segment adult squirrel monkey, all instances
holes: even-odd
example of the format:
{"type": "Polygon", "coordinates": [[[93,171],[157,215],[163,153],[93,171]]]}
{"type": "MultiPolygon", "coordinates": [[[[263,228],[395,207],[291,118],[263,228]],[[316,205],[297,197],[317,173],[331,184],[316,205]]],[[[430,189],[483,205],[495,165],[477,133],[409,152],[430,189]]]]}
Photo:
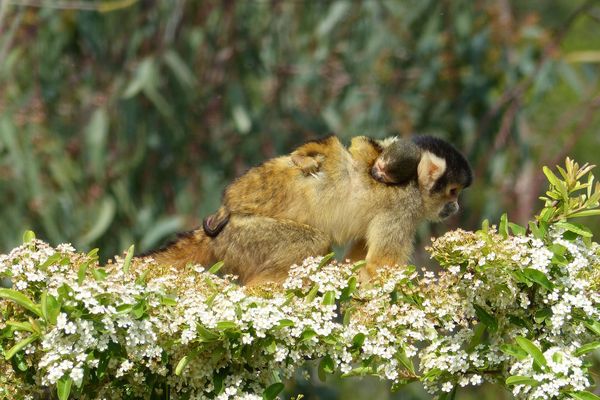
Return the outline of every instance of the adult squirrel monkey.
{"type": "Polygon", "coordinates": [[[207,265],[224,260],[224,271],[238,276],[241,284],[252,285],[267,281],[282,282],[286,277],[290,266],[299,263],[308,256],[326,254],[334,244],[356,243],[349,254],[355,259],[367,259],[364,276],[368,279],[379,267],[406,263],[412,251],[414,234],[419,223],[424,220],[437,221],[456,213],[459,209],[457,201],[460,191],[472,183],[472,171],[466,159],[450,143],[431,136],[416,136],[411,139],[391,138],[379,141],[364,137],[354,137],[348,149],[334,135],[321,140],[306,143],[288,155],[272,159],[250,170],[227,187],[219,210],[204,220],[203,227],[182,236],[172,244],[150,255],[160,263],[182,266],[188,263],[207,265]]]}

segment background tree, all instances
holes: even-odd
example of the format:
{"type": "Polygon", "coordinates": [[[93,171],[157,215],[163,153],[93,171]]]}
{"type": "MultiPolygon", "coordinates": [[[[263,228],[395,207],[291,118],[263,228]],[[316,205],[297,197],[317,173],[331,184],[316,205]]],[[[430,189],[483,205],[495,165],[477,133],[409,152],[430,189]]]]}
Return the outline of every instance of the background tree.
{"type": "MultiPolygon", "coordinates": [[[[83,1],[1,0],[0,5],[0,204],[0,226],[0,250],[5,252],[19,243],[22,230],[30,228],[49,243],[71,242],[80,250],[100,246],[104,260],[134,243],[140,251],[156,247],[171,233],[196,226],[202,217],[217,208],[224,185],[252,165],[289,150],[306,139],[334,132],[345,139],[361,134],[377,137],[423,133],[444,136],[466,152],[475,169],[476,182],[463,198],[463,211],[450,225],[474,229],[483,217],[497,220],[504,209],[512,221],[525,222],[539,205],[537,198],[544,190],[540,166],[559,164],[567,153],[581,162],[597,162],[600,145],[600,4],[596,1],[531,2],[468,0],[382,1],[231,1],[141,0],[83,1]]],[[[432,226],[420,231],[424,243],[448,227],[432,226]]],[[[597,222],[589,221],[596,234],[600,233],[597,222]]],[[[415,257],[419,264],[426,263],[422,254],[415,257]]]]}

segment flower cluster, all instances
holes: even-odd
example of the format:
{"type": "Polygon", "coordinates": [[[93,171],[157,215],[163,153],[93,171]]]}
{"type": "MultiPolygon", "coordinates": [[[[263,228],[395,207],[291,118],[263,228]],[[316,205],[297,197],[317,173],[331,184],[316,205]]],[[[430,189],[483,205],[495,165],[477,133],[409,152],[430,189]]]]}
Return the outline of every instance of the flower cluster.
{"type": "Polygon", "coordinates": [[[408,267],[383,269],[367,284],[358,282],[359,264],[340,263],[327,256],[306,259],[301,265],[292,266],[284,286],[242,287],[199,266],[176,269],[156,265],[151,259],[132,259],[132,250],[104,266],[98,264],[96,252],[79,253],[67,245],[52,247],[26,233],[23,245],[0,257],[0,280],[11,285],[0,290],[0,398],[28,399],[43,396],[49,389],[56,390],[59,399],[141,399],[149,397],[211,399],[275,399],[284,387],[284,383],[306,360],[317,360],[320,378],[339,371],[343,376],[372,375],[391,381],[394,389],[413,381],[421,381],[427,390],[448,399],[460,388],[490,382],[509,387],[517,399],[598,399],[586,390],[593,385],[586,356],[600,347],[600,245],[592,241],[588,230],[563,219],[552,221],[557,212],[547,212],[529,226],[531,233],[503,218],[497,228],[485,223],[479,232],[453,231],[433,241],[428,250],[441,267],[439,274],[408,267]]]}

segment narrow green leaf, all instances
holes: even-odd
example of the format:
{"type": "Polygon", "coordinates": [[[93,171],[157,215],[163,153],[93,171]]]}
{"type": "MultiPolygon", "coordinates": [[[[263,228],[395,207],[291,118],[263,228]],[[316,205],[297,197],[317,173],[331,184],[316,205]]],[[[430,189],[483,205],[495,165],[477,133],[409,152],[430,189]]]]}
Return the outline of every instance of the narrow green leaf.
{"type": "Polygon", "coordinates": [[[414,375],[415,374],[415,370],[414,365],[411,359],[408,358],[404,349],[405,348],[400,348],[397,354],[398,359],[400,362],[410,373],[414,375]]]}
{"type": "Polygon", "coordinates": [[[315,299],[318,293],[318,287],[315,283],[311,289],[306,296],[306,301],[310,303],[311,302],[315,299]]]}
{"type": "Polygon", "coordinates": [[[266,400],[271,400],[275,399],[280,392],[284,390],[284,384],[280,382],[278,382],[271,385],[263,391],[263,399],[266,400]]]}
{"type": "Polygon", "coordinates": [[[41,308],[43,316],[47,323],[54,325],[56,324],[58,315],[59,315],[61,306],[57,299],[51,295],[44,291],[41,296],[41,308]]]}
{"type": "Polygon", "coordinates": [[[334,305],[335,303],[335,293],[332,291],[327,291],[324,296],[323,299],[323,305],[334,305]]]}
{"type": "Polygon", "coordinates": [[[530,268],[524,268],[523,273],[527,278],[543,287],[548,290],[553,290],[554,286],[543,272],[536,269],[530,268]]]}
{"type": "Polygon", "coordinates": [[[587,328],[598,336],[600,336],[600,321],[594,321],[592,322],[586,322],[584,323],[587,328]]]}
{"type": "Polygon", "coordinates": [[[34,334],[24,339],[23,339],[10,348],[5,354],[5,358],[6,360],[10,360],[15,354],[30,344],[38,339],[39,339],[39,335],[34,334]]]}
{"type": "Polygon", "coordinates": [[[538,381],[530,377],[524,376],[520,376],[514,375],[516,376],[511,376],[507,378],[505,382],[507,386],[514,385],[520,385],[535,386],[540,385],[538,381]]]}
{"type": "Polygon", "coordinates": [[[26,331],[30,332],[34,332],[34,330],[31,324],[32,323],[26,322],[10,321],[6,321],[6,324],[15,328],[14,330],[26,331]]]}
{"type": "Polygon", "coordinates": [[[206,342],[210,342],[215,341],[219,338],[219,335],[213,331],[208,329],[202,325],[198,324],[197,329],[198,335],[202,341],[206,342]]]}
{"type": "Polygon", "coordinates": [[[57,383],[57,392],[59,400],[66,400],[70,397],[69,396],[73,382],[72,378],[66,377],[65,377],[60,379],[57,383]]]}
{"type": "Polygon", "coordinates": [[[562,228],[566,230],[574,233],[580,236],[585,237],[590,237],[590,239],[593,235],[589,229],[589,228],[579,224],[574,224],[563,221],[560,221],[555,224],[556,227],[562,228]]]}
{"type": "Polygon", "coordinates": [[[232,321],[219,321],[221,322],[217,322],[216,326],[218,330],[225,330],[238,329],[238,325],[234,322],[232,321]]]}
{"type": "Polygon", "coordinates": [[[324,256],[318,266],[318,269],[320,269],[324,266],[330,263],[333,258],[335,255],[336,254],[332,252],[324,256]]]}
{"type": "Polygon", "coordinates": [[[552,315],[552,311],[551,308],[546,308],[538,310],[535,314],[534,317],[535,322],[539,324],[546,320],[546,319],[552,315]]]}
{"type": "Polygon", "coordinates": [[[188,364],[190,360],[189,359],[187,355],[183,357],[182,358],[178,363],[176,367],[175,372],[176,376],[180,376],[183,370],[188,364]]]}
{"type": "Polygon", "coordinates": [[[599,397],[594,394],[590,392],[582,391],[578,391],[580,392],[568,392],[568,395],[572,398],[578,400],[600,400],[600,397],[599,397]]]}
{"type": "Polygon", "coordinates": [[[281,319],[279,322],[278,328],[291,327],[295,326],[294,325],[294,323],[292,320],[286,319],[281,319]]]}
{"type": "Polygon", "coordinates": [[[574,353],[576,356],[580,356],[584,354],[586,354],[600,348],[600,341],[596,341],[594,342],[588,343],[578,348],[574,353]]]}
{"type": "Polygon", "coordinates": [[[477,346],[482,343],[484,333],[485,333],[487,324],[483,323],[478,323],[473,330],[473,335],[467,349],[468,352],[472,352],[475,348],[477,346]]]}
{"type": "Polygon", "coordinates": [[[123,265],[123,272],[128,275],[133,256],[134,254],[134,250],[135,246],[133,244],[128,248],[123,265]]]}
{"type": "Polygon", "coordinates": [[[572,218],[584,217],[591,216],[596,216],[600,215],[600,209],[594,209],[592,210],[586,210],[575,213],[570,215],[569,217],[572,218]]]}
{"type": "Polygon", "coordinates": [[[501,217],[499,225],[499,233],[503,236],[501,237],[506,238],[509,236],[508,225],[508,220],[507,215],[505,212],[501,217]]]}
{"type": "Polygon", "coordinates": [[[216,274],[224,265],[224,261],[220,261],[216,263],[207,271],[212,274],[216,274]]]}
{"type": "Polygon", "coordinates": [[[308,341],[317,336],[316,332],[310,329],[304,330],[300,337],[300,342],[303,342],[308,341]]]}
{"type": "Polygon", "coordinates": [[[522,236],[526,234],[526,229],[523,227],[515,223],[509,222],[508,224],[510,228],[514,235],[517,235],[522,236]]]}
{"type": "Polygon", "coordinates": [[[352,269],[353,272],[355,272],[359,270],[365,266],[366,265],[366,261],[364,259],[353,264],[352,269]]]}
{"type": "Polygon", "coordinates": [[[162,296],[161,299],[161,304],[168,306],[173,306],[177,305],[177,301],[175,298],[168,296],[162,296]]]}
{"type": "Polygon", "coordinates": [[[35,239],[36,237],[34,232],[30,230],[26,230],[23,235],[23,244],[25,244],[29,243],[35,239]]]}
{"type": "Polygon", "coordinates": [[[43,318],[42,312],[39,306],[38,306],[30,299],[25,295],[17,291],[12,289],[8,289],[0,288],[0,298],[5,298],[13,301],[30,311],[43,318]]]}
{"type": "Polygon", "coordinates": [[[520,347],[510,344],[505,344],[501,346],[500,347],[501,351],[521,361],[527,357],[528,353],[520,347]]]}
{"type": "Polygon", "coordinates": [[[88,262],[84,262],[79,266],[78,271],[78,283],[79,285],[83,284],[84,281],[86,276],[87,271],[87,267],[88,269],[90,263],[88,262]]]}
{"type": "Polygon", "coordinates": [[[99,209],[96,214],[97,218],[91,228],[80,237],[80,243],[83,245],[88,245],[104,234],[112,222],[116,213],[116,204],[113,198],[107,195],[100,204],[99,209]]]}
{"type": "Polygon", "coordinates": [[[516,340],[517,344],[530,355],[531,355],[535,362],[541,367],[546,366],[547,362],[541,350],[532,342],[528,339],[524,337],[517,337],[516,340]]]}
{"type": "Polygon", "coordinates": [[[92,271],[93,276],[96,281],[101,281],[105,280],[108,275],[108,274],[105,269],[101,268],[94,268],[92,271]]]}
{"type": "Polygon", "coordinates": [[[498,323],[495,317],[490,314],[482,307],[476,304],[473,304],[477,317],[480,321],[486,325],[491,332],[497,331],[498,327],[498,323]]]}

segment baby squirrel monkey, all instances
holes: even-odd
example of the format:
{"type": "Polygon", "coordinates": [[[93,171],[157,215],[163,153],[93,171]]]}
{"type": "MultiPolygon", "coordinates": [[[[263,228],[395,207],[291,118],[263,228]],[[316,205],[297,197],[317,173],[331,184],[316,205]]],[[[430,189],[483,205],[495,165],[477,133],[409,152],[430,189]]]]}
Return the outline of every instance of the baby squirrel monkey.
{"type": "Polygon", "coordinates": [[[158,262],[182,266],[188,263],[210,264],[220,260],[224,261],[224,271],[238,276],[241,284],[252,285],[267,281],[282,282],[286,278],[289,267],[312,255],[321,255],[328,252],[332,244],[356,243],[350,253],[353,259],[366,259],[365,278],[371,276],[378,267],[405,264],[412,251],[412,241],[418,224],[424,220],[441,220],[457,212],[459,191],[471,185],[472,173],[467,160],[447,142],[430,136],[415,136],[412,140],[393,138],[377,141],[364,137],[353,138],[349,149],[345,148],[336,136],[306,143],[287,156],[274,158],[250,170],[226,188],[220,210],[204,220],[202,229],[195,230],[164,249],[152,254],[158,262]]]}

